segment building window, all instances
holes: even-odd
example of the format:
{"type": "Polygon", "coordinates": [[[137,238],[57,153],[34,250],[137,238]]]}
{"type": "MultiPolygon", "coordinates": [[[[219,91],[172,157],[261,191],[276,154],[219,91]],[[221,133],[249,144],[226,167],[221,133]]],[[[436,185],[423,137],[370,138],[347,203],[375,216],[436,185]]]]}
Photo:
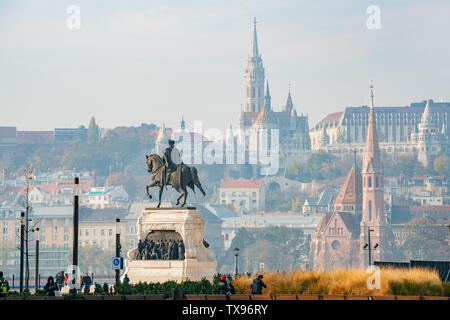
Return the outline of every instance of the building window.
{"type": "Polygon", "coordinates": [[[376,188],[380,187],[379,186],[379,179],[377,176],[375,180],[376,183],[375,184],[376,188]]]}
{"type": "Polygon", "coordinates": [[[368,203],[369,215],[369,221],[372,221],[372,202],[370,199],[368,203]]]}
{"type": "Polygon", "coordinates": [[[368,179],[368,187],[371,188],[372,186],[372,180],[370,176],[368,179]]]}
{"type": "Polygon", "coordinates": [[[109,235],[112,236],[112,229],[109,229],[109,235]]]}
{"type": "Polygon", "coordinates": [[[104,229],[101,229],[101,236],[104,236],[104,229]]]}
{"type": "Polygon", "coordinates": [[[89,232],[87,228],[85,231],[85,236],[89,236],[89,232]]]}

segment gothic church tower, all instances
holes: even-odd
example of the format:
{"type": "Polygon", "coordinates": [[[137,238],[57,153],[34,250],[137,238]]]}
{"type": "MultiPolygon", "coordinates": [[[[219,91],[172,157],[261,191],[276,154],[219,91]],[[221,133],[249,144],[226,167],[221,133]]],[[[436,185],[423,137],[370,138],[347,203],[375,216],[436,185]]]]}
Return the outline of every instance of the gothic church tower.
{"type": "Polygon", "coordinates": [[[265,100],[264,97],[264,83],[265,73],[261,57],[259,53],[258,47],[256,25],[256,18],[254,18],[252,52],[249,56],[245,73],[246,83],[246,103],[245,112],[259,112],[263,109],[265,100]]]}
{"type": "Polygon", "coordinates": [[[371,101],[368,125],[367,137],[362,166],[363,192],[362,199],[362,217],[360,225],[361,266],[365,267],[369,266],[368,242],[369,244],[368,235],[370,231],[371,263],[378,261],[382,261],[386,259],[386,253],[390,251],[389,229],[384,212],[383,169],[381,158],[375,119],[375,113],[373,103],[373,86],[371,86],[371,101]]]}

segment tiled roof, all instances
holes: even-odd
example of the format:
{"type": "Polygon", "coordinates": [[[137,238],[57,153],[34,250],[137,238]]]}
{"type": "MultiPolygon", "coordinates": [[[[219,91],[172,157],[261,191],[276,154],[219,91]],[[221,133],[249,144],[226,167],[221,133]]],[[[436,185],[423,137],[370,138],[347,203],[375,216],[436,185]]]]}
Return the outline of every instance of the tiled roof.
{"type": "Polygon", "coordinates": [[[219,188],[254,188],[258,189],[262,187],[262,180],[228,180],[226,181],[222,181],[219,188]]]}
{"type": "Polygon", "coordinates": [[[348,204],[356,203],[357,204],[362,204],[362,179],[361,174],[354,166],[352,168],[347,176],[345,181],[341,188],[339,193],[336,197],[334,203],[335,205],[348,204]]]}
{"type": "Polygon", "coordinates": [[[339,215],[343,222],[347,230],[352,233],[352,237],[354,238],[358,238],[359,236],[360,231],[360,227],[356,217],[354,214],[347,212],[337,212],[338,216],[339,215]]]}
{"type": "Polygon", "coordinates": [[[0,138],[16,138],[16,127],[0,127],[0,138]]]}
{"type": "Polygon", "coordinates": [[[19,143],[32,143],[36,142],[45,143],[53,143],[54,141],[55,135],[54,131],[17,131],[17,139],[19,143]]]}
{"type": "Polygon", "coordinates": [[[342,116],[343,112],[335,112],[337,113],[333,113],[329,114],[318,123],[318,125],[326,124],[329,123],[334,122],[338,122],[342,116]]]}

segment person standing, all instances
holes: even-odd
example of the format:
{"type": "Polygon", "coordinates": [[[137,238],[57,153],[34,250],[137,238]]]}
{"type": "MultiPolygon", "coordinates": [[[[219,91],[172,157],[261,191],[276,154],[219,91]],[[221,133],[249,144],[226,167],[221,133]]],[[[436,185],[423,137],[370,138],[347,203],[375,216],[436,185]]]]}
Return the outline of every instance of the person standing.
{"type": "Polygon", "coordinates": [[[63,287],[64,281],[63,272],[59,271],[57,275],[55,281],[59,288],[63,287]]]}
{"type": "Polygon", "coordinates": [[[82,280],[84,287],[84,292],[85,294],[89,293],[91,284],[92,284],[92,281],[88,274],[89,273],[85,273],[85,275],[82,280]]]}
{"type": "Polygon", "coordinates": [[[262,280],[263,279],[263,275],[259,275],[258,277],[253,280],[250,286],[252,294],[262,294],[262,288],[267,288],[267,287],[262,280]]]}
{"type": "Polygon", "coordinates": [[[3,273],[4,272],[0,271],[0,297],[6,297],[10,289],[9,284],[7,280],[3,278],[3,273]]]}
{"type": "Polygon", "coordinates": [[[44,287],[44,291],[46,292],[47,296],[53,296],[57,295],[54,293],[59,290],[58,287],[58,286],[55,282],[53,277],[51,276],[49,276],[46,284],[44,287]]]}
{"type": "Polygon", "coordinates": [[[128,276],[127,275],[126,273],[123,279],[123,284],[127,284],[128,285],[130,280],[128,276]]]}
{"type": "Polygon", "coordinates": [[[67,286],[68,284],[68,278],[69,278],[67,273],[65,273],[64,282],[64,286],[67,286]]]}

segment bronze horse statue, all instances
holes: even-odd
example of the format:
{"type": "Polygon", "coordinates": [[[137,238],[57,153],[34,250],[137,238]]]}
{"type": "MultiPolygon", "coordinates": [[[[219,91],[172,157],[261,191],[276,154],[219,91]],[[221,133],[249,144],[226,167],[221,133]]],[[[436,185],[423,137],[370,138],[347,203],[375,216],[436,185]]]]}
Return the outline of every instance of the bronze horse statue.
{"type": "MultiPolygon", "coordinates": [[[[195,186],[201,191],[204,196],[206,195],[197,176],[197,170],[195,167],[182,164],[177,167],[175,171],[168,173],[169,177],[166,181],[165,185],[171,185],[180,194],[176,200],[176,205],[178,205],[182,196],[184,196],[184,200],[181,206],[182,208],[186,203],[188,194],[187,187],[191,188],[195,192],[194,188],[195,186]]],[[[159,187],[159,201],[157,207],[159,208],[161,204],[161,200],[164,187],[162,183],[164,171],[164,164],[160,156],[156,154],[152,154],[150,155],[146,155],[146,161],[149,173],[151,173],[151,183],[146,186],[147,195],[151,200],[152,196],[149,192],[149,188],[154,187],[159,187]]]]}

